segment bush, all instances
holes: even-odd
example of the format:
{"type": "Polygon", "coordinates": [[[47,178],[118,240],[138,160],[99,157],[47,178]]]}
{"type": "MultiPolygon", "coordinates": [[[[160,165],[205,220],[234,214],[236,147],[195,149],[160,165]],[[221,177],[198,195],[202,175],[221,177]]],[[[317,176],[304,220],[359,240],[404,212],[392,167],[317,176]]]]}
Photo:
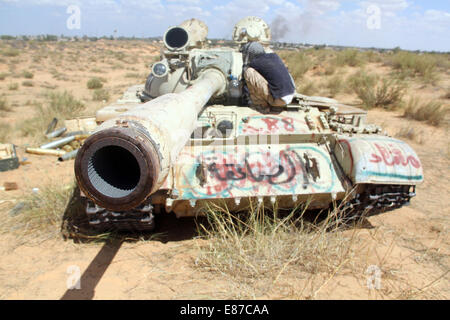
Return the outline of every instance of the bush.
{"type": "Polygon", "coordinates": [[[367,74],[363,71],[361,71],[349,78],[349,84],[354,92],[362,102],[363,106],[368,109],[376,107],[381,107],[387,109],[395,108],[397,104],[400,104],[406,88],[398,81],[387,79],[383,79],[380,83],[377,76],[367,74]]]}
{"type": "Polygon", "coordinates": [[[304,53],[295,52],[291,52],[282,51],[279,56],[285,61],[290,73],[296,82],[301,79],[304,75],[310,68],[312,64],[311,58],[304,53]]]}
{"type": "Polygon", "coordinates": [[[7,48],[1,51],[0,50],[0,54],[7,57],[15,57],[19,55],[20,54],[19,50],[12,48],[7,48]]]}
{"type": "Polygon", "coordinates": [[[33,87],[34,85],[32,81],[23,81],[22,84],[22,86],[29,87],[33,87]]]}
{"type": "Polygon", "coordinates": [[[363,60],[361,55],[359,51],[355,49],[345,49],[345,50],[338,52],[335,62],[338,66],[349,66],[353,67],[362,65],[363,64],[363,60]]]}
{"type": "Polygon", "coordinates": [[[298,92],[301,94],[307,95],[309,96],[313,95],[317,93],[317,88],[314,82],[312,81],[303,81],[298,88],[298,92]]]}
{"type": "Polygon", "coordinates": [[[396,137],[404,139],[408,139],[412,141],[414,141],[420,144],[424,144],[424,132],[422,131],[419,132],[416,127],[407,126],[409,127],[402,127],[395,135],[396,137]]]}
{"type": "Polygon", "coordinates": [[[11,131],[11,128],[9,124],[4,123],[0,123],[0,143],[3,143],[7,142],[9,135],[11,131]]]}
{"type": "Polygon", "coordinates": [[[439,101],[432,101],[424,102],[417,98],[411,97],[405,107],[403,116],[414,120],[423,121],[435,126],[440,126],[446,119],[446,117],[449,112],[449,110],[442,105],[439,101]]]}
{"type": "Polygon", "coordinates": [[[36,114],[33,118],[25,120],[20,124],[19,128],[24,136],[33,136],[36,140],[41,141],[45,140],[44,132],[45,132],[49,124],[53,118],[57,118],[59,121],[63,121],[80,115],[80,114],[85,108],[84,104],[73,97],[74,96],[66,91],[62,93],[56,92],[51,92],[46,94],[46,106],[39,104],[36,105],[36,114]]]}
{"type": "Polygon", "coordinates": [[[1,35],[0,38],[2,40],[11,40],[15,39],[15,37],[10,35],[1,35]]]}
{"type": "Polygon", "coordinates": [[[378,52],[373,50],[368,50],[370,51],[367,51],[360,53],[363,60],[367,61],[371,63],[379,63],[383,61],[383,59],[381,53],[378,52]]]}
{"type": "Polygon", "coordinates": [[[419,54],[403,51],[399,51],[393,55],[388,63],[397,71],[396,76],[402,79],[409,77],[421,77],[425,82],[429,82],[431,83],[436,81],[438,77],[436,71],[437,61],[432,55],[428,54],[419,54]]]}
{"type": "Polygon", "coordinates": [[[324,69],[324,74],[328,76],[332,75],[336,72],[336,68],[337,69],[335,65],[333,64],[327,63],[329,64],[326,64],[324,68],[325,70],[324,69]]]}
{"type": "Polygon", "coordinates": [[[10,85],[9,83],[8,89],[11,90],[18,90],[19,86],[19,84],[15,83],[11,83],[10,85]]]}
{"type": "Polygon", "coordinates": [[[7,98],[1,97],[0,98],[0,111],[11,111],[11,110],[6,99],[7,98]]]}
{"type": "Polygon", "coordinates": [[[103,87],[103,83],[102,83],[101,79],[97,78],[91,78],[87,83],[87,88],[90,89],[99,89],[103,87]]]}
{"type": "Polygon", "coordinates": [[[4,80],[6,78],[7,74],[5,73],[0,73],[0,80],[4,80]]]}
{"type": "Polygon", "coordinates": [[[82,102],[78,101],[70,92],[64,91],[63,93],[51,92],[46,95],[48,100],[49,107],[48,108],[49,111],[61,116],[64,115],[63,119],[67,119],[73,117],[79,116],[82,111],[84,110],[85,106],[82,102]]]}
{"type": "Polygon", "coordinates": [[[344,82],[342,77],[338,75],[335,75],[328,80],[326,84],[326,87],[329,91],[331,96],[333,97],[338,94],[342,90],[344,86],[344,82]]]}
{"type": "Polygon", "coordinates": [[[32,79],[34,76],[34,74],[28,71],[24,71],[23,73],[23,77],[27,79],[32,79]]]}
{"type": "Polygon", "coordinates": [[[95,101],[108,101],[110,97],[108,91],[104,89],[95,89],[93,93],[93,95],[92,99],[95,101]]]}

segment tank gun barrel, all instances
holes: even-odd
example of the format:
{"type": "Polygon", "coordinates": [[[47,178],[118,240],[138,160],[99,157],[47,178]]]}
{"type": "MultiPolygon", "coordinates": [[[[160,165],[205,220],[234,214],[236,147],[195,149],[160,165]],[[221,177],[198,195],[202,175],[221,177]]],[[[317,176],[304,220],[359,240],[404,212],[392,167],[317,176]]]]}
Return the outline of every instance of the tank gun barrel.
{"type": "Polygon", "coordinates": [[[212,68],[203,71],[193,85],[183,92],[166,94],[134,108],[113,119],[104,122],[85,142],[78,152],[75,162],[75,174],[78,184],[85,195],[98,205],[110,210],[121,211],[132,209],[140,204],[150,195],[161,187],[178,155],[189,139],[196,126],[198,115],[211,97],[220,94],[225,90],[226,79],[222,72],[212,68]]]}

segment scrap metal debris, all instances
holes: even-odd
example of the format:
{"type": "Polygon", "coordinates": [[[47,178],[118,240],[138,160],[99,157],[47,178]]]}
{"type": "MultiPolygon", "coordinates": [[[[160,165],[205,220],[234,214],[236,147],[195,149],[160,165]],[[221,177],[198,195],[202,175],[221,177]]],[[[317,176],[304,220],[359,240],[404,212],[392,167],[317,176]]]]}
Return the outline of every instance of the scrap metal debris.
{"type": "Polygon", "coordinates": [[[59,161],[66,161],[75,158],[78,150],[89,136],[92,131],[97,125],[94,118],[83,117],[64,121],[65,126],[55,130],[57,122],[56,118],[53,119],[46,132],[46,138],[53,140],[43,144],[37,148],[31,147],[25,148],[25,152],[38,155],[48,155],[57,156],[59,161]],[[53,139],[59,137],[60,138],[55,140],[53,139]]]}
{"type": "Polygon", "coordinates": [[[15,146],[12,144],[0,144],[0,172],[12,170],[17,169],[19,166],[19,160],[17,156],[15,146]]]}

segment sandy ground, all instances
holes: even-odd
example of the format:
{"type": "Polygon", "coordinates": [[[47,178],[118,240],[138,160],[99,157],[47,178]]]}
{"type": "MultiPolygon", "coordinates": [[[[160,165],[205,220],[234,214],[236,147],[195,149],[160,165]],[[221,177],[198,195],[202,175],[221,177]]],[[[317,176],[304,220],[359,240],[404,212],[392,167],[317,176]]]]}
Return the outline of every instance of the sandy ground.
{"type": "MultiPolygon", "coordinates": [[[[79,243],[52,235],[35,237],[29,233],[19,236],[14,232],[0,233],[0,299],[220,299],[233,298],[302,299],[306,298],[327,299],[450,299],[450,239],[449,235],[450,217],[450,169],[450,145],[447,125],[439,128],[415,121],[408,121],[401,117],[401,113],[375,109],[369,112],[369,121],[383,126],[393,137],[404,127],[412,128],[416,134],[413,139],[407,140],[418,154],[424,167],[425,182],[417,188],[417,195],[409,206],[367,219],[370,227],[358,229],[356,236],[361,246],[357,254],[360,264],[351,272],[338,272],[332,275],[318,275],[317,286],[302,273],[282,275],[277,285],[268,287],[264,294],[253,295],[249,288],[223,274],[209,272],[197,266],[198,248],[206,243],[197,236],[194,219],[177,219],[170,215],[159,217],[157,235],[151,239],[110,243],[95,242],[79,243]],[[367,288],[371,276],[368,267],[374,265],[380,270],[379,288],[367,288]],[[67,286],[76,274],[81,275],[81,290],[68,290],[67,286]]],[[[56,57],[43,57],[40,64],[33,63],[27,54],[0,63],[0,72],[20,73],[22,69],[28,68],[35,74],[32,88],[21,87],[13,92],[7,89],[11,82],[21,83],[23,79],[10,77],[0,82],[0,90],[14,106],[13,111],[2,114],[2,121],[15,125],[32,114],[33,107],[26,103],[29,99],[42,100],[42,85],[49,84],[72,91],[76,97],[85,101],[88,113],[92,113],[102,105],[92,101],[86,82],[90,77],[99,75],[108,79],[105,86],[111,93],[111,101],[117,99],[126,87],[143,79],[125,77],[130,72],[146,75],[145,65],[159,50],[148,44],[127,48],[128,44],[124,42],[119,46],[108,43],[86,44],[86,48],[67,46],[63,49],[49,48],[46,52],[56,57]],[[100,58],[109,50],[127,52],[127,58],[137,57],[133,63],[110,61],[109,57],[100,58]],[[65,60],[75,52],[81,52],[77,66],[65,67],[65,60]],[[56,80],[48,71],[52,64],[68,79],[56,80]],[[101,68],[101,74],[92,70],[101,68]],[[58,51],[64,56],[59,58],[58,51]]],[[[12,203],[3,200],[19,199],[31,193],[32,188],[39,188],[55,182],[69,185],[73,180],[73,161],[59,163],[52,157],[34,156],[23,153],[25,146],[33,144],[32,139],[14,132],[9,139],[17,145],[20,158],[27,157],[30,164],[23,165],[17,170],[0,173],[0,182],[11,181],[18,183],[19,191],[0,191],[0,218],[5,220],[12,203]]],[[[423,96],[440,98],[448,82],[447,78],[436,88],[422,88],[423,96]]],[[[31,50],[33,57],[39,53],[40,48],[31,50]]],[[[341,231],[350,234],[356,230],[341,231]]],[[[343,94],[342,99],[351,99],[343,94]]]]}

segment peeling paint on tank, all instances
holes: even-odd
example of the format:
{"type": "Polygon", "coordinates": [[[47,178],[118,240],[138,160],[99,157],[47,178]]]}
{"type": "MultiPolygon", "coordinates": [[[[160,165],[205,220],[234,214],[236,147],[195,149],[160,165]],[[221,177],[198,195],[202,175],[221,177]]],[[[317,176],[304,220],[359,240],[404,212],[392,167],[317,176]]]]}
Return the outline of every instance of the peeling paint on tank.
{"type": "Polygon", "coordinates": [[[346,139],[342,137],[339,142],[346,147],[348,156],[346,161],[349,162],[349,173],[355,183],[386,183],[415,184],[423,180],[423,171],[422,166],[418,157],[411,147],[405,142],[395,139],[387,137],[361,137],[346,139]]]}
{"type": "Polygon", "coordinates": [[[272,116],[252,115],[245,118],[245,121],[241,121],[239,125],[238,133],[243,135],[254,134],[282,134],[309,133],[310,131],[305,121],[295,118],[286,116],[282,117],[278,116],[272,116]]]}
{"type": "Polygon", "coordinates": [[[185,154],[179,159],[176,169],[175,187],[179,191],[180,199],[205,199],[284,195],[343,192],[343,188],[335,172],[329,154],[319,146],[307,144],[305,145],[281,145],[276,148],[272,145],[269,150],[268,145],[232,147],[227,150],[215,148],[192,153],[199,155],[185,154]],[[200,178],[199,171],[204,170],[200,178]]]}

